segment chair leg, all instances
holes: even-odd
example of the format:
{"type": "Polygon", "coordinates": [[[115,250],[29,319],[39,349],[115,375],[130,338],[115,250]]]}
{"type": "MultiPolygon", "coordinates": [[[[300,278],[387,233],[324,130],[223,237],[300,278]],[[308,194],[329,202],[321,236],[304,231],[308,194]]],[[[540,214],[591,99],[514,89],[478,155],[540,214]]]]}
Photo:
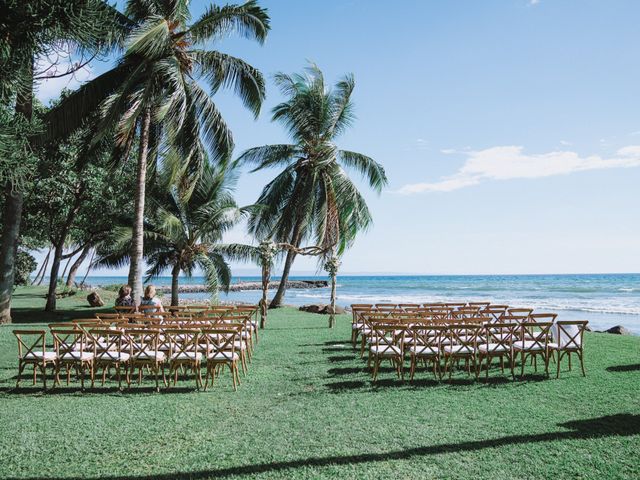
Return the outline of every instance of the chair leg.
{"type": "Polygon", "coordinates": [[[583,351],[579,350],[577,353],[578,356],[580,361],[583,377],[586,377],[583,358],[583,351]]]}
{"type": "Polygon", "coordinates": [[[40,366],[43,379],[43,387],[46,392],[47,387],[46,370],[46,363],[42,363],[40,366]]]}
{"type": "Polygon", "coordinates": [[[16,388],[18,388],[20,383],[21,377],[25,364],[21,361],[19,361],[19,366],[17,379],[16,384],[16,388]]]}
{"type": "Polygon", "coordinates": [[[560,365],[562,356],[562,352],[559,351],[558,353],[557,366],[556,378],[559,378],[560,370],[560,365]]]}

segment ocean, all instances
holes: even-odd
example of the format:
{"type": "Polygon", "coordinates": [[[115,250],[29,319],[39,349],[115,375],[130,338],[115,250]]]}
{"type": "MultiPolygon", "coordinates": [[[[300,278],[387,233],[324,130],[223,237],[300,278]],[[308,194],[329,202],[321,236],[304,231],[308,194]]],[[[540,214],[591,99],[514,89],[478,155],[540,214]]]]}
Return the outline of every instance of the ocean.
{"type": "MultiPolygon", "coordinates": [[[[592,329],[604,329],[621,324],[636,334],[640,334],[640,274],[582,274],[578,275],[503,275],[373,276],[338,276],[337,303],[345,307],[353,303],[417,303],[437,301],[490,301],[494,303],[533,308],[540,312],[551,311],[559,314],[559,319],[587,319],[592,329]]],[[[329,303],[329,288],[312,289],[288,290],[285,299],[285,304],[298,305],[313,303],[329,303]]],[[[260,290],[220,294],[220,301],[248,302],[257,303],[260,297],[260,290]]],[[[89,276],[87,283],[94,285],[125,283],[126,277],[89,276]]],[[[202,277],[181,278],[181,284],[204,284],[202,277]]],[[[153,281],[156,285],[170,285],[170,277],[161,277],[153,281]]],[[[260,281],[258,276],[235,277],[234,281],[260,281]]],[[[207,294],[180,294],[184,298],[208,298],[207,294]]],[[[295,276],[290,279],[327,279],[322,276],[295,276]]]]}

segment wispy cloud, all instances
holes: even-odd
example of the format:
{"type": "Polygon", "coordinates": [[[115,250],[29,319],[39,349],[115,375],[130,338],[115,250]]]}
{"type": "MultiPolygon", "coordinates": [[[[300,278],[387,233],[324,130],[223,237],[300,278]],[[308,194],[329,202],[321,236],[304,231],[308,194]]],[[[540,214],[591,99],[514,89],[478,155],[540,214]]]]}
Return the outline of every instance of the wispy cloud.
{"type": "Polygon", "coordinates": [[[540,2],[540,0],[529,0],[529,5],[532,6],[538,5],[540,2]]]}
{"type": "Polygon", "coordinates": [[[404,185],[396,192],[404,194],[413,194],[425,192],[447,192],[478,184],[487,181],[525,178],[530,179],[570,174],[576,172],[601,169],[622,168],[636,167],[640,166],[640,145],[631,145],[618,150],[615,155],[609,158],[604,158],[598,155],[582,157],[577,153],[572,151],[555,151],[539,154],[525,154],[522,146],[498,146],[478,151],[447,152],[460,154],[467,157],[465,162],[455,174],[441,178],[439,181],[431,183],[417,183],[404,185]]]}

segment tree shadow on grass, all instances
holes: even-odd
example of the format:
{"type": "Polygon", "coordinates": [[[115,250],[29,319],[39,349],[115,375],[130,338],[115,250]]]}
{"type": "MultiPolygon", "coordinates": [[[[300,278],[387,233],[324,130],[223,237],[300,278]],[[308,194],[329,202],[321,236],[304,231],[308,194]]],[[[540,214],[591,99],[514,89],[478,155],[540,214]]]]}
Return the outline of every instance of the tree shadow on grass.
{"type": "Polygon", "coordinates": [[[334,356],[329,356],[328,355],[327,360],[332,363],[340,362],[353,361],[354,357],[351,355],[332,355],[334,356]]]}
{"type": "MultiPolygon", "coordinates": [[[[504,436],[499,438],[423,446],[380,453],[365,453],[354,455],[348,455],[304,458],[290,461],[262,463],[227,468],[196,471],[176,472],[165,474],[134,476],[101,476],[102,480],[168,480],[176,478],[204,479],[209,478],[220,478],[232,476],[251,476],[264,473],[270,473],[303,468],[363,464],[420,458],[434,455],[484,450],[490,448],[558,441],[585,440],[609,437],[620,437],[640,435],[640,415],[622,413],[602,417],[570,421],[558,424],[564,431],[504,436]]],[[[81,477],[64,477],[68,480],[81,477]]]]}
{"type": "Polygon", "coordinates": [[[611,372],[616,372],[620,373],[636,371],[640,371],[640,364],[631,364],[629,365],[623,365],[611,366],[606,368],[606,371],[611,372]]]}

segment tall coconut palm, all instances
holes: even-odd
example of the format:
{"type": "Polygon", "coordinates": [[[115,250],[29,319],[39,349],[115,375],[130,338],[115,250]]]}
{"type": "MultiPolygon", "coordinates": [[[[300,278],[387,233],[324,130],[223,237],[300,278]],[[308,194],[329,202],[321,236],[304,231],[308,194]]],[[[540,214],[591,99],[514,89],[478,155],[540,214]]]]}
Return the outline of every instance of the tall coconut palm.
{"type": "Polygon", "coordinates": [[[138,142],[133,237],[131,245],[129,279],[136,302],[141,294],[146,177],[148,168],[155,165],[161,153],[170,150],[182,163],[177,172],[181,174],[181,187],[192,186],[202,170],[206,154],[199,139],[203,138],[208,148],[208,156],[214,161],[225,162],[233,147],[232,135],[209,94],[200,86],[200,81],[208,83],[212,94],[222,87],[232,87],[245,104],[257,117],[265,94],[264,82],[260,72],[240,59],[209,48],[211,44],[233,32],[262,43],[270,29],[267,11],[251,0],[241,5],[210,6],[201,17],[192,23],[188,0],[128,0],[124,14],[135,24],[126,39],[124,55],[115,67],[82,87],[73,95],[50,118],[50,135],[76,129],[78,120],[97,108],[101,110],[101,121],[97,124],[94,141],[102,136],[116,134],[115,158],[126,158],[136,138],[138,142]]]}
{"type": "MultiPolygon", "coordinates": [[[[256,204],[266,206],[250,217],[249,231],[259,239],[272,239],[299,247],[303,241],[313,238],[317,246],[327,252],[334,248],[344,249],[358,231],[368,227],[371,217],[364,199],[344,169],[354,169],[365,177],[370,187],[379,193],[387,181],[383,167],[371,158],[360,153],[339,149],[334,142],[354,121],[353,106],[350,99],[355,85],[353,77],[348,75],[338,82],[333,89],[327,88],[322,72],[313,64],[302,74],[287,75],[280,72],[274,79],[287,99],[272,110],[272,120],[280,122],[287,130],[294,143],[262,146],[249,149],[240,156],[239,161],[256,166],[253,171],[274,167],[284,167],[283,171],[264,187],[256,204]]],[[[279,287],[270,305],[273,309],[281,305],[286,289],[286,284],[296,253],[293,248],[287,252],[279,287]]]]}
{"type": "MultiPolygon", "coordinates": [[[[177,305],[179,298],[179,279],[181,272],[190,277],[198,266],[204,273],[209,291],[216,296],[219,289],[227,291],[231,280],[231,273],[225,258],[225,248],[220,243],[224,234],[238,222],[245,210],[238,207],[232,195],[237,176],[233,166],[211,166],[207,162],[189,197],[185,197],[173,183],[172,172],[166,168],[161,177],[160,185],[153,188],[149,200],[147,222],[145,234],[145,259],[149,265],[147,280],[157,277],[167,270],[171,271],[172,280],[171,291],[171,305],[177,305]]],[[[118,229],[116,242],[112,240],[109,253],[105,251],[97,263],[104,266],[119,266],[129,260],[132,227],[118,229]]]]}

